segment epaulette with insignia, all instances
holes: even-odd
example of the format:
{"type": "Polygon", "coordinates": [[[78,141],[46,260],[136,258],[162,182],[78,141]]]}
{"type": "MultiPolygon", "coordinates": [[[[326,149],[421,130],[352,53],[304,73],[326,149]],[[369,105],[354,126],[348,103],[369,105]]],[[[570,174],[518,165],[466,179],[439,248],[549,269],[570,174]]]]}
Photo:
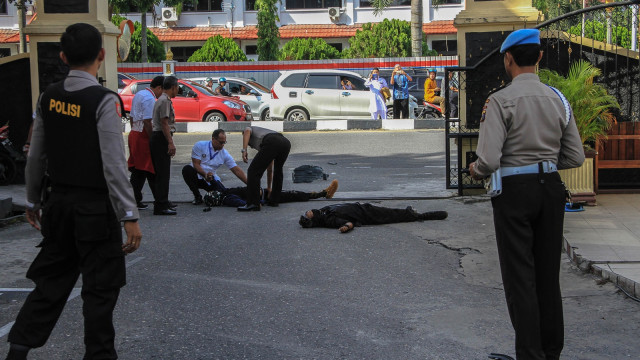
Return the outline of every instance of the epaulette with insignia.
{"type": "Polygon", "coordinates": [[[487,97],[493,94],[494,93],[499,91],[511,85],[511,82],[510,82],[506,84],[497,88],[492,89],[487,95],[487,97]]]}

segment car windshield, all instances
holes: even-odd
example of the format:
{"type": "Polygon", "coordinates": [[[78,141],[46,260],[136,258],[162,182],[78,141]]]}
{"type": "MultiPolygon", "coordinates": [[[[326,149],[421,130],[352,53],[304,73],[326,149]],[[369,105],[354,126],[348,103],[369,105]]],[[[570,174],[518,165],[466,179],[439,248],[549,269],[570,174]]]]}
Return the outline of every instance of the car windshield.
{"type": "Polygon", "coordinates": [[[213,91],[206,87],[194,81],[185,81],[188,85],[193,87],[205,95],[212,96],[217,96],[213,91]]]}
{"type": "Polygon", "coordinates": [[[259,89],[261,92],[265,93],[269,93],[270,91],[270,90],[261,84],[255,81],[248,81],[247,83],[252,86],[259,89]]]}

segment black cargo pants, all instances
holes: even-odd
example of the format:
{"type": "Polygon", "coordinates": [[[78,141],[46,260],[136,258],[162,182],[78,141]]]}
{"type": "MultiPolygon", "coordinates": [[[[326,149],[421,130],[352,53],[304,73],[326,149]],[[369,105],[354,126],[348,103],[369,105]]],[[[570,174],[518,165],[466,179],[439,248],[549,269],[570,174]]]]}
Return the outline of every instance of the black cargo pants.
{"type": "Polygon", "coordinates": [[[112,314],[118,298],[120,289],[126,282],[124,254],[122,250],[122,236],[120,224],[116,217],[106,191],[101,193],[89,190],[66,189],[66,190],[54,189],[43,211],[41,220],[43,239],[40,251],[27,272],[27,278],[33,280],[36,286],[27,298],[17,317],[8,337],[9,342],[35,348],[43,346],[50,335],[75,285],[80,274],[82,274],[82,290],[85,342],[86,350],[84,360],[107,359],[117,359],[114,343],[115,333],[112,320],[112,314]]]}
{"type": "Polygon", "coordinates": [[[283,167],[289,155],[291,144],[288,139],[279,133],[272,133],[266,135],[263,139],[258,152],[248,168],[247,181],[248,194],[247,195],[247,204],[260,205],[260,181],[265,171],[269,166],[272,160],[274,161],[272,193],[269,203],[279,204],[283,183],[283,167]]]}

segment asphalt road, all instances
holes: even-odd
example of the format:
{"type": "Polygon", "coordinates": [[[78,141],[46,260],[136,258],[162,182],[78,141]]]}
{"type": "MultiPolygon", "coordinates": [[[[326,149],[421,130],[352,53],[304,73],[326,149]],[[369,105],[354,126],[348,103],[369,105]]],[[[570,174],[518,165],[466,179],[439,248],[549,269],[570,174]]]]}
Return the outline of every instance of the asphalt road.
{"type": "MultiPolygon", "coordinates": [[[[437,191],[443,193],[443,132],[415,132],[327,133],[286,134],[294,144],[288,168],[307,163],[321,165],[340,181],[339,199],[286,204],[254,213],[239,213],[233,208],[218,207],[207,213],[200,207],[181,202],[178,217],[155,217],[148,211],[142,213],[143,246],[128,259],[128,285],[123,288],[114,316],[120,359],[485,359],[489,352],[501,352],[513,355],[513,337],[500,280],[490,204],[484,197],[435,199],[428,183],[441,181],[437,191]],[[354,201],[369,191],[414,199],[377,201],[384,206],[449,211],[448,220],[362,227],[344,235],[333,229],[302,229],[296,222],[302,211],[342,200],[354,201]],[[426,166],[440,167],[437,172],[426,166]]],[[[640,304],[624,297],[612,284],[600,284],[593,276],[579,272],[563,257],[562,280],[566,328],[564,359],[635,359],[640,349],[637,340],[640,321],[640,304]]],[[[0,230],[0,341],[5,341],[7,325],[14,319],[31,283],[23,275],[37,250],[33,247],[40,237],[23,222],[0,230]]],[[[81,301],[77,296],[70,301],[46,346],[33,351],[30,359],[80,359],[83,355],[81,301]]],[[[195,139],[209,137],[202,135],[177,135],[178,151],[172,184],[182,185],[176,172],[195,139]]],[[[229,134],[229,151],[239,159],[239,134],[229,134]]],[[[289,177],[287,187],[317,189],[328,183],[292,184],[289,177]]],[[[234,186],[231,173],[224,171],[223,180],[234,186]]],[[[7,353],[7,343],[0,343],[0,357],[7,353]]]]}

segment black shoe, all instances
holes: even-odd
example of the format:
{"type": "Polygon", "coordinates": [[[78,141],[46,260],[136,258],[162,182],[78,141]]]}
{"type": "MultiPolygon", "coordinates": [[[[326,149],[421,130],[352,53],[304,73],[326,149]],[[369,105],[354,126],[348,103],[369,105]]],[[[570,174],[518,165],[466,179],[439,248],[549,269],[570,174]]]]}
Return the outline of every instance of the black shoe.
{"type": "Polygon", "coordinates": [[[6,358],[6,360],[27,360],[27,358],[28,350],[18,350],[14,348],[10,348],[9,352],[6,358]]]}
{"type": "Polygon", "coordinates": [[[245,212],[246,211],[260,211],[260,206],[258,205],[250,204],[246,204],[246,205],[238,207],[236,210],[245,212]]]}
{"type": "Polygon", "coordinates": [[[154,208],[154,215],[177,215],[177,211],[172,209],[166,208],[168,209],[160,210],[155,210],[154,208]]]}
{"type": "Polygon", "coordinates": [[[192,202],[193,205],[200,205],[204,203],[203,199],[200,195],[199,197],[195,197],[193,201],[192,202]]]}
{"type": "Polygon", "coordinates": [[[178,205],[174,203],[170,202],[169,205],[169,209],[176,210],[176,209],[178,205]]]}
{"type": "Polygon", "coordinates": [[[422,214],[422,219],[425,220],[443,220],[447,218],[449,214],[445,211],[432,211],[430,212],[426,212],[422,214]]]}
{"type": "Polygon", "coordinates": [[[144,210],[148,209],[149,205],[147,204],[141,203],[143,202],[138,202],[137,205],[138,210],[144,210]]]}

